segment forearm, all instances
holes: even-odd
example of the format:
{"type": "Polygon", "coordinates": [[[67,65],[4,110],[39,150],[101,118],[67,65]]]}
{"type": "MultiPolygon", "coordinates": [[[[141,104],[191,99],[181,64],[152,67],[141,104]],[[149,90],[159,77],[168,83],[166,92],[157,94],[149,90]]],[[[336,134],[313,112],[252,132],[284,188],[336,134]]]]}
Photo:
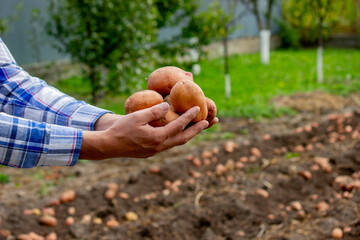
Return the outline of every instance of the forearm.
{"type": "Polygon", "coordinates": [[[17,65],[6,46],[0,38],[0,112],[4,112],[10,115],[30,119],[35,121],[64,126],[68,126],[84,130],[94,130],[94,124],[103,114],[111,112],[106,110],[98,108],[77,100],[65,94],[53,87],[46,84],[46,82],[38,78],[30,76],[27,72],[17,65]]]}
{"type": "Polygon", "coordinates": [[[82,131],[77,129],[41,123],[8,115],[4,113],[0,113],[0,119],[1,129],[0,133],[2,140],[0,143],[0,164],[2,165],[23,168],[28,168],[38,166],[70,166],[75,165],[78,159],[80,151],[82,138],[82,131]]]}

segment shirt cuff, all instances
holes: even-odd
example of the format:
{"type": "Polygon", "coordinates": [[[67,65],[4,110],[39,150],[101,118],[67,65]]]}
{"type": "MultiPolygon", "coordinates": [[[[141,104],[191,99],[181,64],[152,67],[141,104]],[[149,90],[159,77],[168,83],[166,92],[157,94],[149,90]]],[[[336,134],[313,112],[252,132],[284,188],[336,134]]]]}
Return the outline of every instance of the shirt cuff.
{"type": "Polygon", "coordinates": [[[93,131],[95,123],[103,114],[108,113],[113,113],[113,112],[106,110],[87,104],[85,104],[76,109],[71,115],[68,126],[75,128],[89,131],[93,131]]]}
{"type": "Polygon", "coordinates": [[[82,140],[82,130],[73,128],[54,125],[48,125],[49,131],[49,138],[47,147],[47,151],[44,157],[40,158],[40,161],[35,166],[74,166],[77,162],[79,158],[81,148],[82,140]]]}

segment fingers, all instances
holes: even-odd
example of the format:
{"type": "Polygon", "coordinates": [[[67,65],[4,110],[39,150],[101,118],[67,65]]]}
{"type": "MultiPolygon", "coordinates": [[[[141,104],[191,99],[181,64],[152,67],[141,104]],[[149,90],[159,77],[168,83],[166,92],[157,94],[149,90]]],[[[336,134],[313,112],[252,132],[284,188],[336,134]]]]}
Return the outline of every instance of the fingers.
{"type": "Polygon", "coordinates": [[[207,129],[211,127],[215,124],[218,123],[219,120],[216,116],[209,124],[206,128],[207,129]]]}
{"type": "Polygon", "coordinates": [[[165,126],[163,127],[164,133],[168,136],[166,137],[171,137],[183,131],[188,124],[196,115],[200,110],[200,108],[196,106],[197,107],[193,107],[183,114],[180,117],[173,121],[169,123],[165,126]]]}
{"type": "Polygon", "coordinates": [[[150,108],[144,109],[133,113],[136,117],[135,116],[135,121],[137,121],[142,124],[145,124],[155,120],[157,120],[165,116],[169,109],[169,104],[165,102],[161,103],[150,108]]]}
{"type": "Polygon", "coordinates": [[[203,120],[193,125],[182,132],[166,140],[164,144],[165,148],[164,150],[167,149],[171,148],[178,145],[182,145],[189,141],[191,139],[198,134],[208,126],[210,124],[205,120],[203,120]]]}

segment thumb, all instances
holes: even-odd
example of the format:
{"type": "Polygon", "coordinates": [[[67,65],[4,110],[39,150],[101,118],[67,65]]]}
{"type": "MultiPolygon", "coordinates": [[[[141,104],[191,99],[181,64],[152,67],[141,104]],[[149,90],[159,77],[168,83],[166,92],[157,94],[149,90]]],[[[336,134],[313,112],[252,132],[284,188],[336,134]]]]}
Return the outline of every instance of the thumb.
{"type": "Polygon", "coordinates": [[[139,115],[139,117],[140,123],[145,124],[159,119],[165,116],[169,109],[169,104],[165,102],[161,103],[152,107],[135,112],[135,113],[139,115]]]}

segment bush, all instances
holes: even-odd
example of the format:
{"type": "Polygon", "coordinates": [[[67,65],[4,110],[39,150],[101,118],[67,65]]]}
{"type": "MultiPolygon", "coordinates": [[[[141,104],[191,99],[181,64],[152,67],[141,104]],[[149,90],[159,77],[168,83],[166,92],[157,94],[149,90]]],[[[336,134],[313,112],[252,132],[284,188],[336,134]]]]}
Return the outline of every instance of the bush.
{"type": "Polygon", "coordinates": [[[280,27],[280,31],[279,35],[281,39],[281,47],[287,49],[298,49],[300,46],[300,34],[298,30],[293,27],[289,24],[283,21],[279,20],[277,20],[278,23],[280,27]]]}

